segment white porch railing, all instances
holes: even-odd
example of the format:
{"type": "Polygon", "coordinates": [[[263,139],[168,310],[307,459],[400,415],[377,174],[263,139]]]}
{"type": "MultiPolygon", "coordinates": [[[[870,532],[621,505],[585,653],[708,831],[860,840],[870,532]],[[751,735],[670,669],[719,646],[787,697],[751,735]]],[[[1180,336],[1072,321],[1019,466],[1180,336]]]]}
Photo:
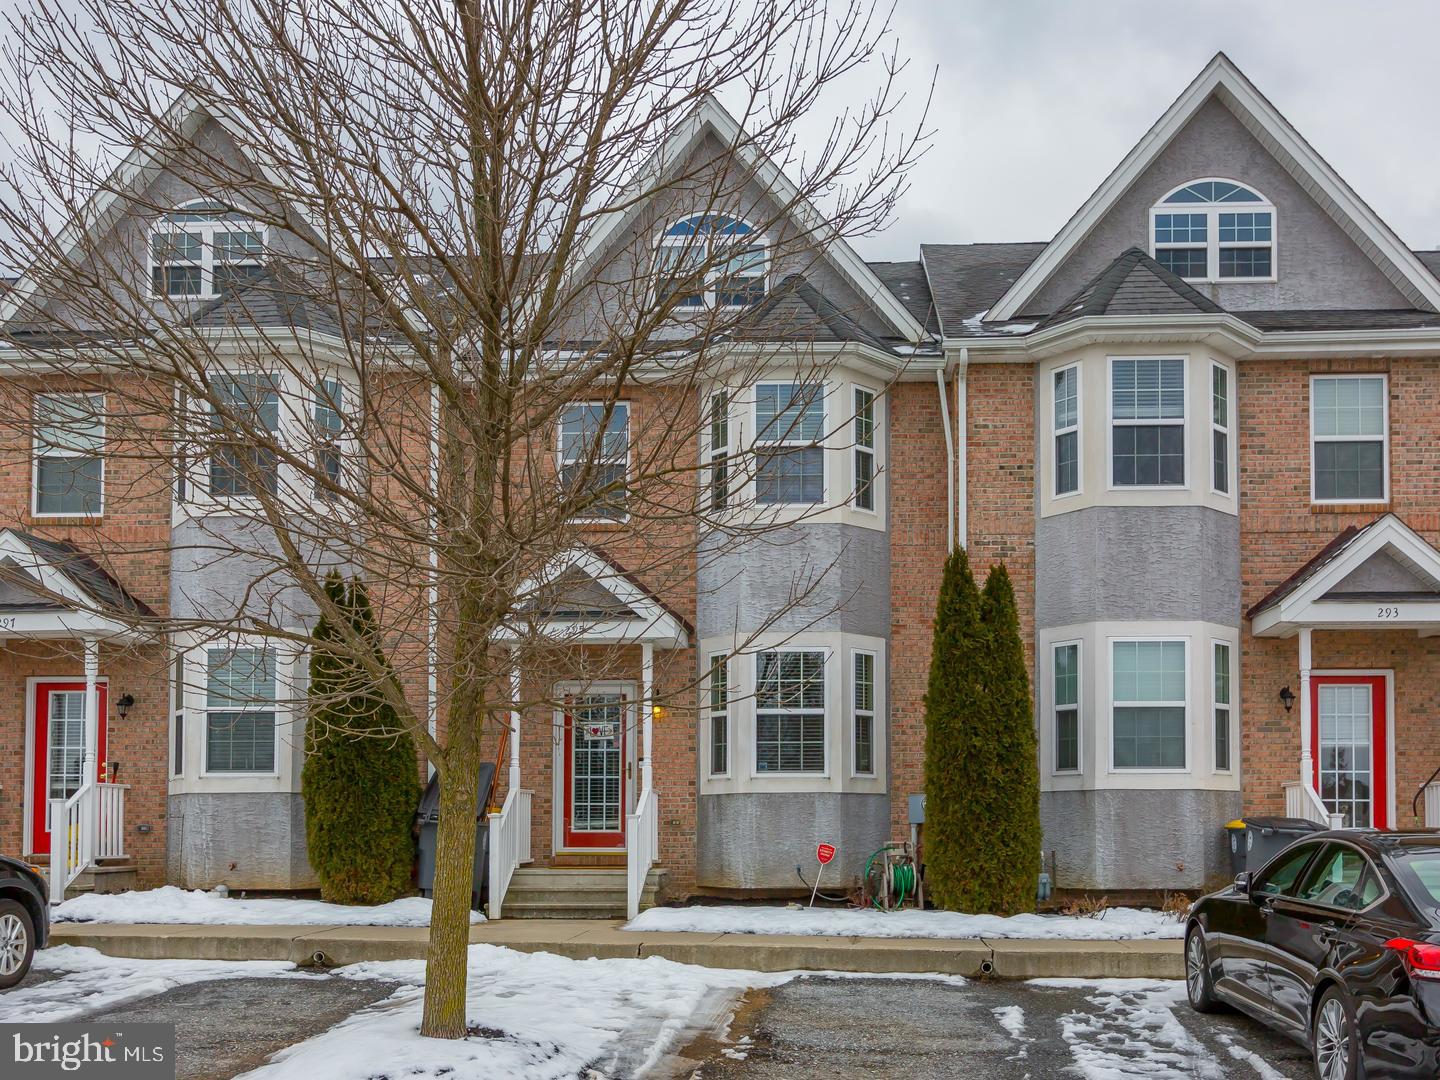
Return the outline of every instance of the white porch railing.
{"type": "Polygon", "coordinates": [[[628,816],[626,863],[627,883],[627,918],[634,919],[639,913],[641,900],[650,869],[658,859],[658,798],[653,788],[647,788],[641,793],[634,812],[628,816]]]}
{"type": "Polygon", "coordinates": [[[57,905],[64,900],[65,890],[93,860],[94,842],[94,808],[96,785],[87,783],[67,799],[50,799],[51,846],[49,874],[50,902],[57,905]]]}
{"type": "Polygon", "coordinates": [[[116,859],[124,857],[125,793],[130,785],[114,783],[98,783],[96,787],[98,812],[94,855],[95,859],[116,859]]]}
{"type": "Polygon", "coordinates": [[[532,793],[528,790],[511,788],[499,813],[488,814],[489,830],[489,863],[487,917],[491,919],[501,919],[504,897],[517,866],[531,861],[531,803],[532,793]]]}
{"type": "Polygon", "coordinates": [[[1433,829],[1440,829],[1440,782],[1432,782],[1425,788],[1424,797],[1425,817],[1424,817],[1426,828],[1433,829]]]}
{"type": "Polygon", "coordinates": [[[1315,790],[1307,783],[1299,781],[1283,783],[1287,816],[1309,820],[1330,829],[1343,828],[1343,816],[1339,814],[1331,814],[1315,790]]]}

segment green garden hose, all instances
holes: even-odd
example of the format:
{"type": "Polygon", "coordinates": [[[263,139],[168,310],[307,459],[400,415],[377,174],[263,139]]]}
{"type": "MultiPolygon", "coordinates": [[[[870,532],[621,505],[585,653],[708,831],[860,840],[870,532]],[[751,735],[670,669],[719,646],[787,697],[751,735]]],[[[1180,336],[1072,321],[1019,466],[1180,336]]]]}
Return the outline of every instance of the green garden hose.
{"type": "MultiPolygon", "coordinates": [[[[899,863],[892,867],[892,878],[898,893],[897,908],[902,905],[907,895],[914,895],[916,891],[916,872],[913,863],[899,863]]],[[[872,866],[876,858],[882,856],[887,852],[903,845],[892,843],[884,846],[871,854],[867,861],[865,871],[865,881],[869,883],[872,866]]],[[[873,906],[880,910],[888,910],[880,904],[878,897],[872,896],[871,901],[873,906]]]]}

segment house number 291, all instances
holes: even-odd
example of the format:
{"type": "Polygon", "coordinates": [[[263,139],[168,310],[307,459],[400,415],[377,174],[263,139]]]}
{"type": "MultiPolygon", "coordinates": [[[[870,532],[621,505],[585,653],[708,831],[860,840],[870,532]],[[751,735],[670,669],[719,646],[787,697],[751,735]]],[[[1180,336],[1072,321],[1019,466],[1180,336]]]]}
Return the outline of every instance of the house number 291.
{"type": "Polygon", "coordinates": [[[1398,619],[1400,616],[1400,608],[1392,606],[1380,606],[1377,610],[1377,619],[1398,619]]]}

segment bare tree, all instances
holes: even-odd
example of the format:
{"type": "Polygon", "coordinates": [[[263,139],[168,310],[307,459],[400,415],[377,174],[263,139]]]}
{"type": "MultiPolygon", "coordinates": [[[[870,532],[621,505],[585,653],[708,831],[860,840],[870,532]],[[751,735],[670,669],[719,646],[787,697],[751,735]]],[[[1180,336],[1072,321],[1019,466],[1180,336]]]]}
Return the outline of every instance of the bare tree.
{"type": "MultiPolygon", "coordinates": [[[[442,779],[438,864],[422,1032],[462,1038],[475,789],[485,733],[544,696],[515,697],[509,673],[562,662],[600,675],[615,657],[580,647],[584,622],[549,568],[562,553],[599,536],[658,595],[693,596],[699,560],[774,536],[796,517],[739,498],[783,469],[794,446],[849,437],[848,410],[832,410],[825,433],[807,429],[800,397],[821,393],[833,355],[785,300],[828,247],[883,225],[924,142],[919,127],[896,128],[899,64],[884,16],[860,0],[749,4],[731,0],[488,0],[358,4],[351,0],[220,0],[194,9],[154,0],[34,0],[9,17],[2,108],[16,130],[0,179],[4,258],[24,275],[4,298],[5,347],[18,374],[0,397],[7,422],[31,424],[36,386],[103,392],[108,460],[129,461],[133,488],[172,493],[178,526],[165,547],[192,571],[197,595],[136,621],[168,640],[219,640],[243,632],[304,653],[317,612],[331,615],[322,578],[337,565],[363,577],[377,602],[391,666],[362,641],[327,644],[368,670],[442,779]],[[769,366],[805,357],[804,392],[777,405],[768,431],[735,431],[703,403],[716,388],[748,388],[769,366]],[[243,596],[206,591],[207,570],[240,560],[248,569],[243,596]],[[833,87],[857,96],[861,103],[818,125],[833,87]],[[651,423],[627,435],[617,416],[641,399],[651,423]]],[[[776,613],[804,603],[811,580],[777,583],[776,613]]],[[[137,542],[107,537],[103,559],[137,554],[137,542]]],[[[82,406],[51,426],[88,429],[82,406]]]]}

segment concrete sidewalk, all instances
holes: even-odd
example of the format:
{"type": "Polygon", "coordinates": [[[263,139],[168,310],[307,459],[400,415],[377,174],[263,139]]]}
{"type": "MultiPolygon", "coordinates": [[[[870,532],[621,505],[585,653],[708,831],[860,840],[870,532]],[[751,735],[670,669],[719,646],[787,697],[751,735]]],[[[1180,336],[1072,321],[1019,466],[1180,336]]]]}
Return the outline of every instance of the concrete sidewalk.
{"type": "MultiPolygon", "coordinates": [[[[574,959],[658,957],[707,967],[768,971],[810,970],[868,973],[937,973],[1004,978],[1064,977],[1087,978],[1114,977],[1183,978],[1182,944],[1179,940],[1097,941],[986,939],[910,939],[623,931],[623,922],[607,920],[504,920],[472,926],[470,942],[493,944],[527,952],[549,952],[574,959]]],[[[424,958],[428,928],[333,926],[244,926],[60,923],[53,926],[52,943],[92,947],[111,955],[149,959],[286,960],[300,964],[345,965],[362,961],[424,958]]]]}

